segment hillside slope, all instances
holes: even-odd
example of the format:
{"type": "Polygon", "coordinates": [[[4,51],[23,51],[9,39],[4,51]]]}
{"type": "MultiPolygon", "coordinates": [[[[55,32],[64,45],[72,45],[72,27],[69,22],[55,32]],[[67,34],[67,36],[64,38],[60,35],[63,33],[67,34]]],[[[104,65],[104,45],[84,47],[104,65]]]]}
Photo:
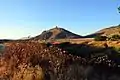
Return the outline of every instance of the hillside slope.
{"type": "Polygon", "coordinates": [[[73,39],[74,37],[74,39],[78,38],[82,38],[82,36],[75,34],[65,29],[61,28],[58,28],[56,25],[56,27],[46,31],[44,31],[39,35],[35,37],[34,37],[31,39],[38,40],[46,40],[59,39],[73,39]]]}
{"type": "Polygon", "coordinates": [[[90,35],[85,36],[88,37],[94,37],[98,35],[101,36],[109,36],[117,34],[120,34],[120,25],[116,26],[114,26],[100,30],[90,35]]]}

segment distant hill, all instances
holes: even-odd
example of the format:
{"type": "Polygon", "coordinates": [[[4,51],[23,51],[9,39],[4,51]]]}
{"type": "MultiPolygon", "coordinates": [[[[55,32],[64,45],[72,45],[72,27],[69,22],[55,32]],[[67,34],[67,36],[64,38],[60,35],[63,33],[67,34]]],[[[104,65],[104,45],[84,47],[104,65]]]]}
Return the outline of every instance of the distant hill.
{"type": "Polygon", "coordinates": [[[56,26],[56,27],[46,31],[44,31],[39,35],[35,37],[31,38],[31,39],[36,40],[46,40],[59,39],[73,39],[74,37],[74,39],[78,38],[82,38],[82,36],[75,34],[63,28],[60,28],[56,26]]]}
{"type": "Polygon", "coordinates": [[[85,36],[86,37],[92,38],[93,37],[98,36],[96,35],[103,36],[110,36],[116,34],[120,34],[120,25],[116,26],[114,26],[107,28],[101,30],[96,32],[96,33],[85,36]]]}
{"type": "Polygon", "coordinates": [[[0,39],[0,43],[8,42],[11,41],[15,41],[11,39],[0,39]]]}

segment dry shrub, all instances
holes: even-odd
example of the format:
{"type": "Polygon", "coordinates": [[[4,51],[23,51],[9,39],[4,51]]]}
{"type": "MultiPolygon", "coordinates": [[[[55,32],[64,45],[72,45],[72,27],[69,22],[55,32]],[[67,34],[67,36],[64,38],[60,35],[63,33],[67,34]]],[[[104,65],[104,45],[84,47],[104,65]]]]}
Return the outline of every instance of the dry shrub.
{"type": "Polygon", "coordinates": [[[38,66],[35,67],[31,67],[23,68],[18,72],[16,72],[13,76],[12,80],[44,80],[44,74],[42,70],[43,69],[38,66]]]}
{"type": "MultiPolygon", "coordinates": [[[[3,55],[0,59],[0,79],[12,79],[16,80],[17,78],[15,77],[20,76],[20,74],[24,68],[19,67],[24,64],[27,66],[25,67],[29,67],[31,57],[36,53],[35,51],[37,51],[37,49],[39,50],[43,50],[41,49],[45,46],[43,44],[39,45],[36,45],[35,47],[35,43],[22,43],[18,42],[20,43],[9,43],[10,46],[7,46],[5,51],[3,55]]],[[[31,66],[30,69],[28,68],[25,68],[25,73],[27,69],[28,72],[28,69],[31,70],[32,67],[33,72],[36,68],[31,66]]],[[[38,74],[39,73],[43,73],[39,71],[41,70],[39,70],[38,74]]],[[[38,54],[40,51],[37,52],[38,54]]],[[[32,74],[30,71],[29,71],[31,74],[32,74]]],[[[25,80],[25,78],[23,79],[25,80]]],[[[38,80],[37,78],[36,80],[38,80]]],[[[19,80],[19,77],[18,78],[19,80]]]]}
{"type": "MultiPolygon", "coordinates": [[[[102,80],[101,77],[101,73],[107,74],[105,72],[111,71],[110,70],[107,66],[106,71],[103,69],[105,68],[97,68],[101,65],[102,67],[102,64],[99,65],[94,68],[93,67],[88,65],[86,59],[84,59],[79,56],[70,54],[66,51],[65,51],[60,48],[53,46],[47,47],[46,44],[41,44],[37,42],[14,42],[6,44],[10,46],[7,46],[3,55],[0,59],[0,80],[85,80],[87,76],[87,79],[90,80],[102,80]],[[92,78],[98,77],[99,75],[99,78],[95,79],[92,78]],[[100,73],[98,72],[101,71],[100,73]],[[97,74],[98,76],[95,75],[97,74]],[[92,72],[93,70],[93,74],[92,72]]],[[[99,57],[95,59],[95,61],[98,60],[98,62],[102,60],[105,60],[105,58],[99,57]]],[[[110,76],[114,76],[115,75],[112,71],[110,75],[110,76]]],[[[99,44],[103,44],[103,42],[98,42],[99,44]]],[[[118,79],[113,79],[116,80],[120,80],[120,78],[118,79]]],[[[94,64],[94,59],[93,62],[92,64],[94,64]]],[[[118,69],[116,70],[119,72],[118,70],[118,69]]],[[[108,79],[103,79],[106,80],[108,79]]],[[[105,77],[107,77],[106,75],[105,77]]]]}
{"type": "Polygon", "coordinates": [[[63,50],[57,47],[48,47],[44,44],[41,44],[37,42],[15,42],[17,43],[11,42],[13,43],[9,43],[9,46],[7,46],[3,56],[4,57],[0,58],[2,61],[0,63],[4,62],[3,63],[5,64],[1,64],[2,67],[0,67],[1,70],[4,66],[4,72],[3,74],[0,70],[1,75],[2,73],[1,79],[6,78],[6,79],[17,80],[36,80],[40,80],[44,79],[45,77],[45,80],[64,80],[68,79],[65,77],[69,77],[71,76],[67,76],[69,69],[67,68],[75,62],[77,62],[78,65],[81,65],[82,63],[86,63],[81,57],[75,56],[74,56],[63,50]],[[21,65],[25,67],[20,67],[21,65]],[[34,74],[37,73],[38,73],[38,75],[34,74]],[[36,65],[38,66],[36,69],[36,65]],[[28,74],[29,73],[31,74],[28,74]],[[44,75],[44,78],[43,77],[44,75]]]}

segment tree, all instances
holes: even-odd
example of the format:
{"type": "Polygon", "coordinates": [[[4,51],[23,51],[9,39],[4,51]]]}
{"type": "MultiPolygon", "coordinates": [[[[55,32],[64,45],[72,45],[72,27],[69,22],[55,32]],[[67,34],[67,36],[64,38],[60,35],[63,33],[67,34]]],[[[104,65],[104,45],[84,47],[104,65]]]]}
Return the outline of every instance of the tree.
{"type": "Polygon", "coordinates": [[[120,12],[120,5],[118,8],[119,14],[120,12]]]}
{"type": "Polygon", "coordinates": [[[95,41],[104,41],[108,38],[105,36],[97,36],[93,39],[95,39],[95,41]]]}
{"type": "Polygon", "coordinates": [[[120,35],[114,34],[116,35],[112,35],[112,38],[116,40],[120,39],[120,35]]]}
{"type": "Polygon", "coordinates": [[[108,38],[108,40],[115,41],[120,39],[120,35],[116,34],[112,35],[112,36],[108,38]]]}

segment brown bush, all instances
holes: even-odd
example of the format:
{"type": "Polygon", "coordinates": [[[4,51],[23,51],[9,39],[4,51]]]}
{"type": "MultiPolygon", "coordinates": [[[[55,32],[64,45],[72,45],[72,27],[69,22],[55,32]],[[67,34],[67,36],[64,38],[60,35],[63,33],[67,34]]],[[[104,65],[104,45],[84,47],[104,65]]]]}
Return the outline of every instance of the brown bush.
{"type": "MultiPolygon", "coordinates": [[[[65,51],[57,47],[48,47],[44,44],[42,44],[35,42],[15,42],[17,43],[11,42],[13,43],[9,43],[9,46],[7,46],[5,51],[3,55],[0,59],[1,59],[0,64],[0,78],[3,79],[19,80],[23,79],[21,80],[43,80],[43,75],[45,80],[66,80],[67,74],[68,74],[67,71],[69,71],[68,67],[74,63],[77,62],[78,65],[81,65],[82,63],[86,63],[81,57],[75,56],[72,55],[67,53],[67,51],[65,51]],[[37,75],[33,73],[35,73],[40,73],[37,75]],[[39,67],[36,68],[36,66],[37,66],[39,67]],[[24,70],[24,74],[23,72],[24,70]],[[36,70],[37,69],[37,72],[36,70]],[[28,74],[29,73],[31,74],[28,74]]],[[[79,75],[78,77],[80,77],[79,75]]]]}
{"type": "Polygon", "coordinates": [[[44,74],[42,70],[43,69],[38,66],[35,67],[31,67],[23,68],[18,72],[16,72],[13,76],[12,80],[44,80],[44,74]]]}

